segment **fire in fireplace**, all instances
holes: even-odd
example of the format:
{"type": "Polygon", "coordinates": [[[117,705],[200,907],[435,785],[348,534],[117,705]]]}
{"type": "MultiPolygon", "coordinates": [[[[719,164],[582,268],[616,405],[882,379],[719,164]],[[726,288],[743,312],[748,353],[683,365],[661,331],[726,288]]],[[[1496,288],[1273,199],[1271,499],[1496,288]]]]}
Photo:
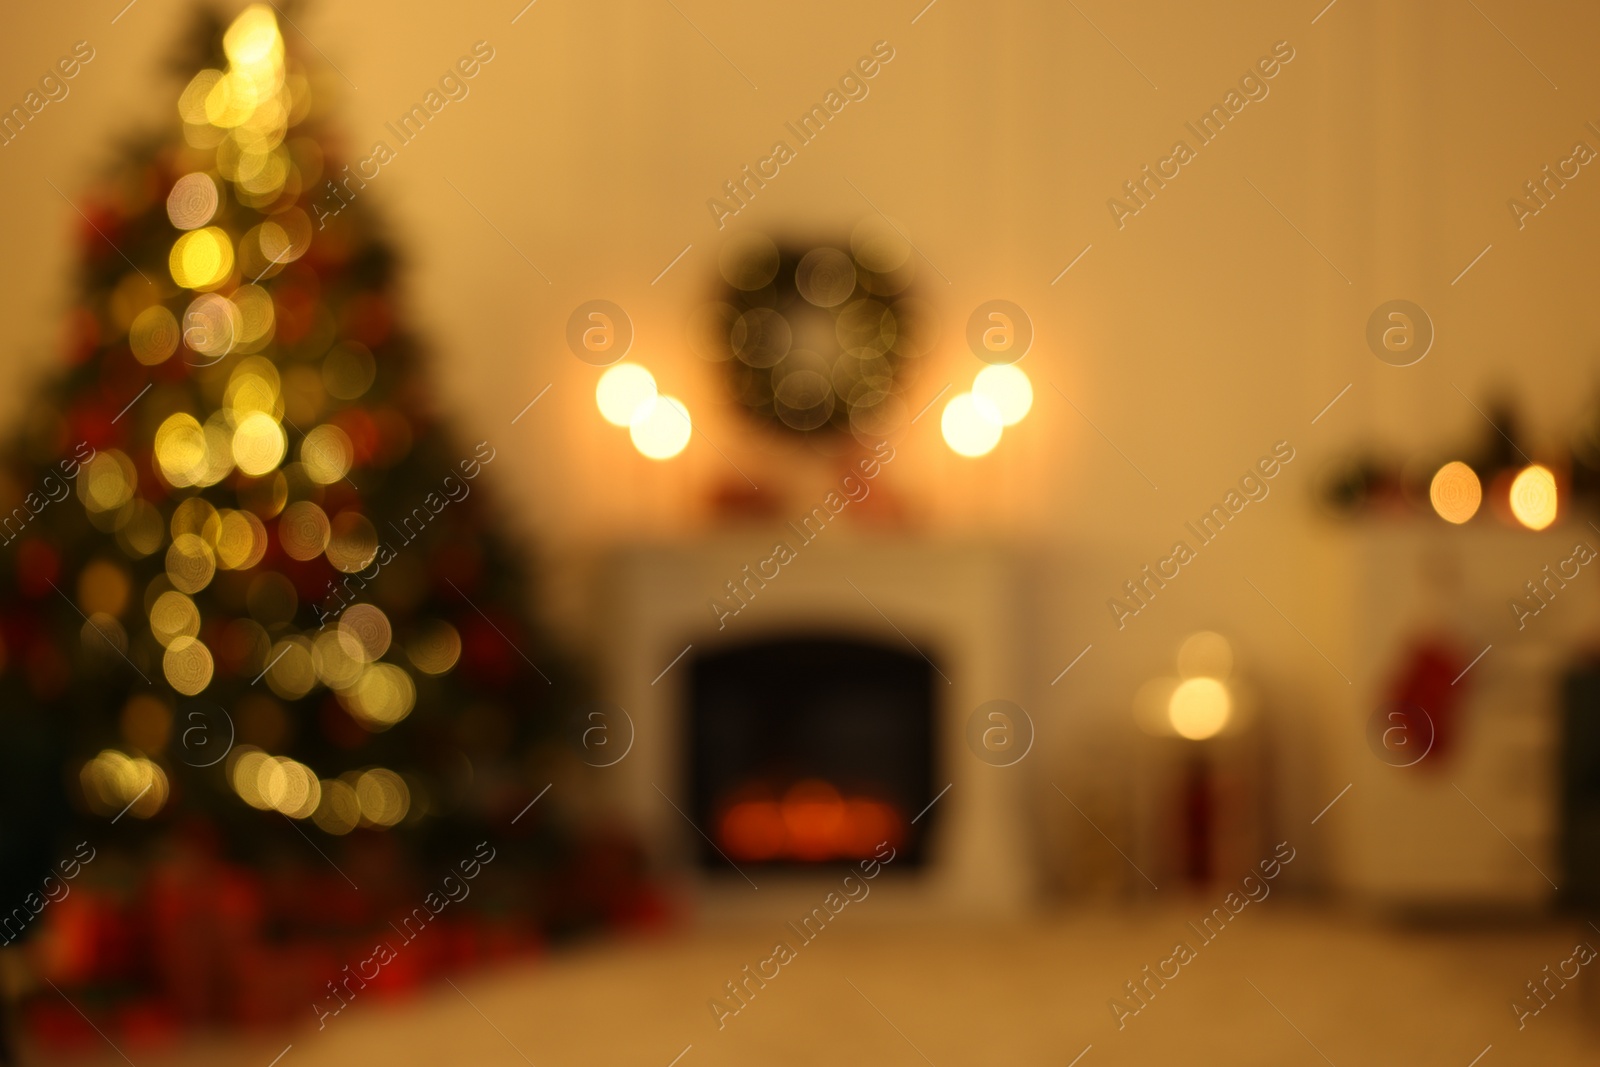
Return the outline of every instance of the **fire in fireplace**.
{"type": "Polygon", "coordinates": [[[834,785],[819,779],[806,779],[789,786],[779,797],[772,783],[754,783],[724,805],[717,823],[716,843],[736,861],[771,861],[818,862],[861,859],[870,856],[881,842],[887,842],[898,850],[904,845],[906,819],[891,801],[869,796],[843,796],[834,785]]]}
{"type": "Polygon", "coordinates": [[[901,854],[896,864],[918,865],[937,808],[917,818],[934,797],[934,668],[919,655],[866,640],[800,635],[722,648],[697,657],[688,671],[690,804],[696,824],[708,828],[712,842],[702,842],[699,859],[707,868],[734,863],[802,866],[848,862],[869,856],[885,840],[901,854]]]}

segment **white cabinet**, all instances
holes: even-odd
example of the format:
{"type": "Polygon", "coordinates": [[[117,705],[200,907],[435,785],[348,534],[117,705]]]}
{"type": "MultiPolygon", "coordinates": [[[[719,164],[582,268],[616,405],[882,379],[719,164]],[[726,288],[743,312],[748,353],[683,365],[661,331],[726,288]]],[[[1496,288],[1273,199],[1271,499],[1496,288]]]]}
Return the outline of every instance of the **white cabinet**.
{"type": "Polygon", "coordinates": [[[1339,855],[1331,867],[1344,891],[1368,906],[1412,911],[1485,909],[1537,910],[1548,906],[1562,877],[1558,861],[1560,688],[1562,673],[1596,628],[1600,593],[1600,566],[1586,568],[1551,598],[1548,606],[1520,628],[1509,603],[1548,565],[1566,559],[1578,539],[1600,547],[1600,537],[1583,524],[1536,534],[1481,525],[1461,529],[1422,521],[1366,523],[1349,535],[1350,622],[1356,665],[1348,692],[1340,694],[1330,763],[1338,789],[1351,782],[1351,790],[1329,817],[1339,855]],[[1411,767],[1392,767],[1374,755],[1367,740],[1367,721],[1382,706],[1415,638],[1430,630],[1448,635],[1469,659],[1488,649],[1459,680],[1446,748],[1411,767]]]}

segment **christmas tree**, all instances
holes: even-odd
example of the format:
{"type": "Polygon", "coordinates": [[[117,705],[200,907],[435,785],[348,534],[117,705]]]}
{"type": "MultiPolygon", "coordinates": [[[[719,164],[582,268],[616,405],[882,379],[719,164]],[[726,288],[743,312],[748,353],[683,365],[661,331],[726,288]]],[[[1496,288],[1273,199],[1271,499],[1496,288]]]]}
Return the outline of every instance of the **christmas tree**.
{"type": "Polygon", "coordinates": [[[196,35],[169,132],[128,147],[114,173],[83,205],[81,292],[68,316],[66,371],[29,410],[0,494],[17,505],[0,517],[1,684],[8,820],[0,830],[9,901],[29,891],[79,839],[141,859],[198,828],[241,871],[313,866],[347,882],[351,851],[401,855],[413,870],[454,862],[485,836],[523,834],[523,870],[553,871],[572,850],[540,813],[509,826],[550,780],[538,767],[551,752],[572,683],[523,606],[528,590],[517,561],[488,525],[483,491],[511,424],[459,443],[436,422],[420,351],[403,327],[394,253],[378,238],[366,200],[312,218],[339,168],[307,73],[287,50],[273,7],[254,4],[225,27],[209,16],[196,35]]]}

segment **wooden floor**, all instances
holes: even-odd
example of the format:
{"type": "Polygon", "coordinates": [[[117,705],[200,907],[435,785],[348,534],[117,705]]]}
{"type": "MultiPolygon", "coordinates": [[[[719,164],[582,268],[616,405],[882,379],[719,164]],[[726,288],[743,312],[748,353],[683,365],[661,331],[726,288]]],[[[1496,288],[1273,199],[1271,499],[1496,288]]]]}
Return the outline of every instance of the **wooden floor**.
{"type": "Polygon", "coordinates": [[[1581,940],[1600,947],[1600,932],[1578,921],[1511,929],[1399,929],[1275,899],[1247,907],[1208,943],[1186,924],[1206,914],[1210,901],[1169,908],[1079,910],[1024,925],[891,924],[846,909],[808,944],[780,921],[716,926],[644,941],[600,944],[494,974],[477,974],[403,1003],[357,1002],[319,1032],[308,1004],[306,1027],[271,1037],[217,1038],[180,1049],[126,1049],[72,1062],[107,1067],[270,1067],[323,1067],[380,1064],[384,1067],[626,1065],[645,1067],[809,1067],[838,1064],[1037,1067],[1185,1064],[1237,1067],[1376,1067],[1509,1067],[1600,1063],[1600,960],[1549,995],[1549,1004],[1520,1029],[1512,1004],[1549,964],[1554,972],[1581,940]],[[1107,1002],[1120,995],[1131,1012],[1125,982],[1143,979],[1145,965],[1172,975],[1136,1013],[1117,1019],[1107,1002]],[[737,1013],[724,988],[747,965],[773,975],[737,1013]],[[780,939],[795,951],[786,964],[766,963],[780,939]],[[1181,941],[1193,952],[1185,963],[1167,962],[1181,941]],[[721,1018],[707,1003],[724,994],[721,1018]]]}

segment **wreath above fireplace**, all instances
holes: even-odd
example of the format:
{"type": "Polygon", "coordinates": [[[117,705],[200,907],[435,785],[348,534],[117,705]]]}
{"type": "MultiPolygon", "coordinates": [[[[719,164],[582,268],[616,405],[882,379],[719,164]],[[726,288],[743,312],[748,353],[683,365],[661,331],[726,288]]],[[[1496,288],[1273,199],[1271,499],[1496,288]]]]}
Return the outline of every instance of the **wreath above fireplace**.
{"type": "Polygon", "coordinates": [[[857,227],[847,246],[779,244],[755,233],[729,241],[718,258],[724,287],[719,299],[703,309],[695,325],[697,348],[708,358],[725,363],[732,395],[756,420],[783,432],[804,435],[851,434],[862,440],[887,437],[905,424],[909,415],[903,394],[916,362],[933,348],[939,323],[932,307],[912,295],[915,272],[911,246],[890,226],[876,217],[857,227]]]}

